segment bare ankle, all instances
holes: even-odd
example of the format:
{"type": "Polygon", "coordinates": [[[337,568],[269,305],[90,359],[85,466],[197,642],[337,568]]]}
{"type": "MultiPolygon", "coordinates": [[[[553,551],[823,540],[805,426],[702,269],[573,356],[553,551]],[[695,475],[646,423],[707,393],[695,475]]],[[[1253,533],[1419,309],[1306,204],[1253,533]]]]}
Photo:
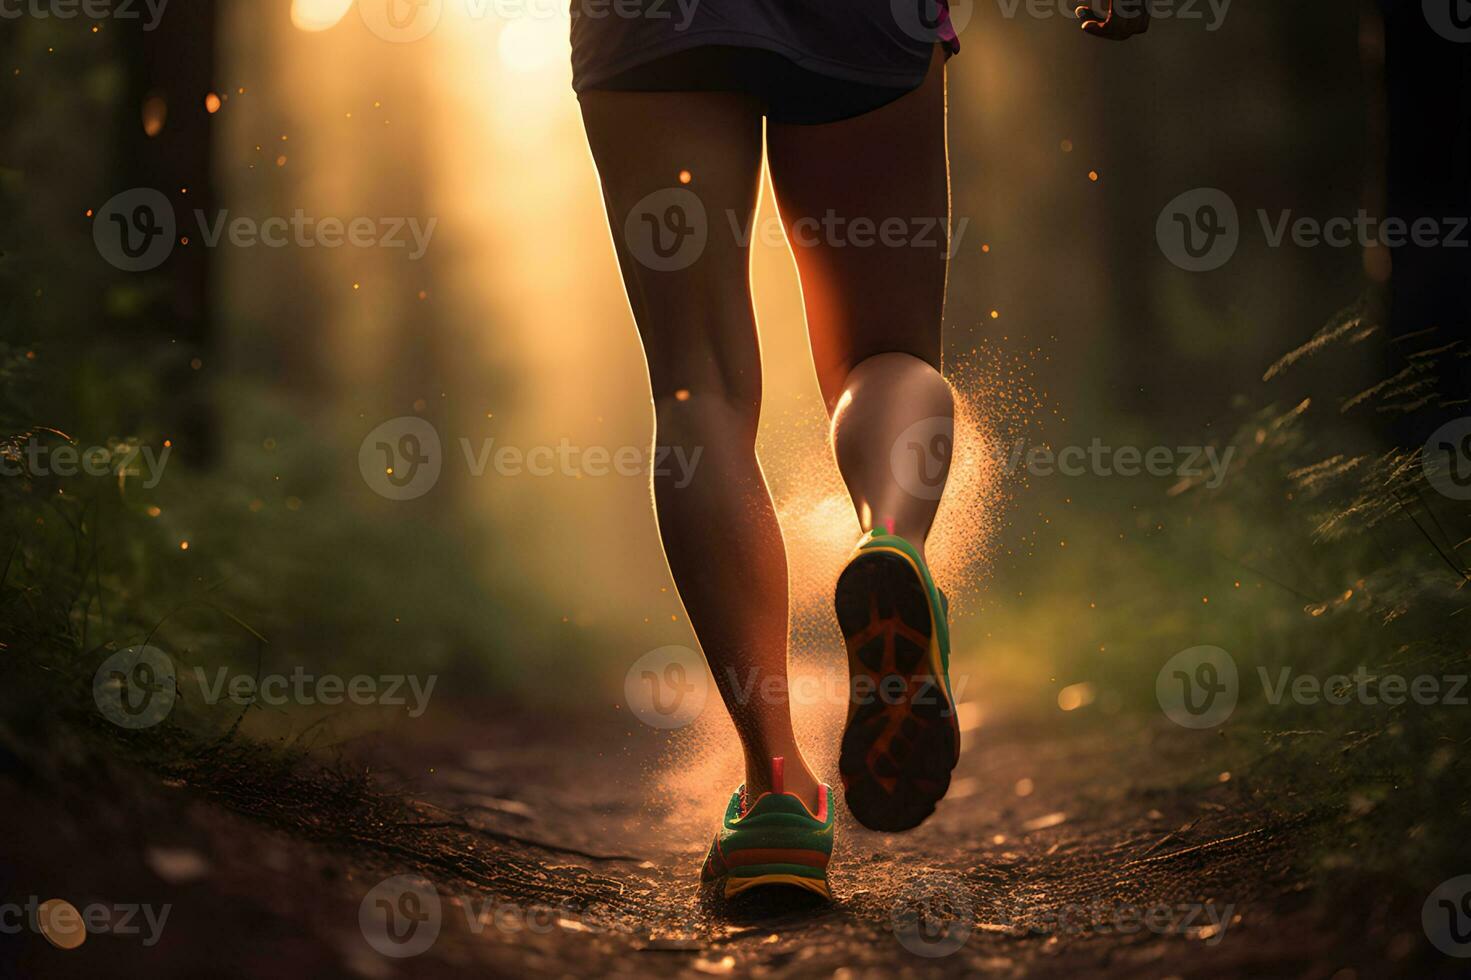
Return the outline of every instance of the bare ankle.
{"type": "Polygon", "coordinates": [[[899,536],[909,543],[918,553],[921,559],[927,561],[926,550],[926,538],[931,529],[930,523],[906,525],[892,518],[875,520],[875,529],[899,536]]]}
{"type": "Polygon", "coordinates": [[[796,796],[816,814],[818,807],[820,782],[798,753],[793,752],[788,756],[777,756],[764,766],[754,767],[748,764],[746,786],[748,795],[753,798],[767,792],[778,792],[796,796]]]}

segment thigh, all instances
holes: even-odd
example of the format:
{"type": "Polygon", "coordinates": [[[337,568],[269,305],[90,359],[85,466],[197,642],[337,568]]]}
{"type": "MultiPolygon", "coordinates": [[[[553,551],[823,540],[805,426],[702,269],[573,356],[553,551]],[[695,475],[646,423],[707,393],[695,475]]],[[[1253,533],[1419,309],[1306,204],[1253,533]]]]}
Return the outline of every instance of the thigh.
{"type": "Polygon", "coordinates": [[[602,186],[611,231],[627,292],[644,345],[656,399],[678,390],[708,393],[760,392],[759,355],[748,282],[749,230],[757,201],[762,161],[762,123],[759,105],[752,97],[726,92],[591,91],[581,96],[585,127],[602,186]]]}
{"type": "Polygon", "coordinates": [[[949,194],[945,131],[944,59],[938,48],[925,81],[918,89],[881,108],[847,121],[814,126],[772,124],[768,129],[768,154],[773,184],[801,278],[813,354],[820,385],[831,411],[852,368],[867,357],[886,352],[907,353],[940,367],[941,329],[949,245],[949,194]]]}

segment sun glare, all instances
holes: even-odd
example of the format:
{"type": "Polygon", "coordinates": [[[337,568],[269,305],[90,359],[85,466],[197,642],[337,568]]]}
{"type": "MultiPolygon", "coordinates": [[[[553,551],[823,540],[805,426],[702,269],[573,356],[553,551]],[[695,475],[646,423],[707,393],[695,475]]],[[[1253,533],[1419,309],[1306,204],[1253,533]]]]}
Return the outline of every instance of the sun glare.
{"type": "Polygon", "coordinates": [[[293,0],[291,14],[293,24],[298,28],[305,31],[324,31],[336,25],[348,12],[351,8],[353,0],[293,0]]]}
{"type": "Polygon", "coordinates": [[[519,73],[534,73],[557,64],[567,55],[566,22],[559,19],[520,18],[508,21],[501,29],[498,44],[501,61],[508,71],[519,73]]]}

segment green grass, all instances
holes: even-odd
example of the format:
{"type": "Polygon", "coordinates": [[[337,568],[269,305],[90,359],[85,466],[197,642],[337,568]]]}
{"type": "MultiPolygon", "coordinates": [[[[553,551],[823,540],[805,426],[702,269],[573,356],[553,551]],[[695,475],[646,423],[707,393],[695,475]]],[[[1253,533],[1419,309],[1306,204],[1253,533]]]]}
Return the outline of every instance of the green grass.
{"type": "MultiPolygon", "coordinates": [[[[1096,715],[1102,732],[1112,716],[1146,718],[1194,754],[1197,772],[1141,774],[1144,779],[1203,784],[1225,770],[1273,808],[1330,815],[1332,831],[1308,859],[1340,873],[1383,875],[1423,894],[1458,868],[1471,804],[1471,700],[1468,616],[1467,540],[1471,538],[1471,505],[1438,494],[1424,479],[1417,450],[1380,448],[1356,415],[1340,410],[1354,391],[1339,398],[1288,399],[1256,408],[1243,398],[1233,433],[1216,444],[1236,451],[1219,487],[1145,478],[1034,479],[1018,498],[1041,517],[1026,527],[1029,554],[1001,566],[985,617],[987,633],[1000,649],[1025,648],[1031,660],[1012,653],[1003,669],[1036,685],[1046,671],[1045,695],[1072,684],[1091,684],[1092,702],[1076,711],[1096,715]],[[1169,724],[1156,698],[1156,678],[1170,656],[1200,644],[1224,648],[1238,664],[1240,698],[1228,721],[1202,734],[1169,724]],[[1440,678],[1437,703],[1384,703],[1389,676],[1440,678]],[[1343,704],[1275,695],[1285,670],[1290,680],[1308,674],[1343,704]],[[1361,670],[1370,678],[1360,686],[1350,679],[1361,670]]],[[[1286,382],[1262,390],[1291,390],[1286,382]]]]}

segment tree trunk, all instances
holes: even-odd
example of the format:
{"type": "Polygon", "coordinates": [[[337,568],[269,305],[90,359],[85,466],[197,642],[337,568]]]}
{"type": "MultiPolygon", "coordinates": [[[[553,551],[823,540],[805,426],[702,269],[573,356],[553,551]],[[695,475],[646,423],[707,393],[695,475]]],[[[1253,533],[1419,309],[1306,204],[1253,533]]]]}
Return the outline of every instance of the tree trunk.
{"type": "MultiPolygon", "coordinates": [[[[1466,4],[1444,0],[1445,23],[1431,24],[1440,15],[1415,0],[1380,0],[1384,27],[1384,70],[1386,101],[1386,215],[1413,225],[1419,219],[1431,219],[1442,236],[1471,217],[1471,22],[1458,29],[1455,16],[1466,4]]],[[[1471,229],[1461,225],[1459,248],[1448,242],[1426,246],[1408,242],[1390,247],[1391,269],[1387,324],[1386,366],[1390,377],[1412,366],[1415,353],[1456,345],[1435,357],[1434,392],[1418,392],[1405,403],[1419,406],[1394,417],[1389,435],[1403,446],[1416,446],[1451,415],[1465,413],[1464,400],[1471,395],[1471,354],[1467,340],[1471,327],[1471,229]]]]}
{"type": "Polygon", "coordinates": [[[160,289],[150,290],[144,318],[172,343],[169,354],[159,361],[159,383],[165,395],[163,421],[177,454],[195,464],[207,464],[216,456],[216,421],[210,393],[222,367],[215,359],[215,332],[212,312],[210,251],[193,231],[192,212],[197,209],[213,214],[215,198],[212,168],[212,117],[205,100],[215,89],[216,0],[192,0],[171,5],[152,30],[142,30],[122,48],[128,73],[118,158],[124,186],[156,188],[173,201],[181,240],[158,273],[160,289]]]}

